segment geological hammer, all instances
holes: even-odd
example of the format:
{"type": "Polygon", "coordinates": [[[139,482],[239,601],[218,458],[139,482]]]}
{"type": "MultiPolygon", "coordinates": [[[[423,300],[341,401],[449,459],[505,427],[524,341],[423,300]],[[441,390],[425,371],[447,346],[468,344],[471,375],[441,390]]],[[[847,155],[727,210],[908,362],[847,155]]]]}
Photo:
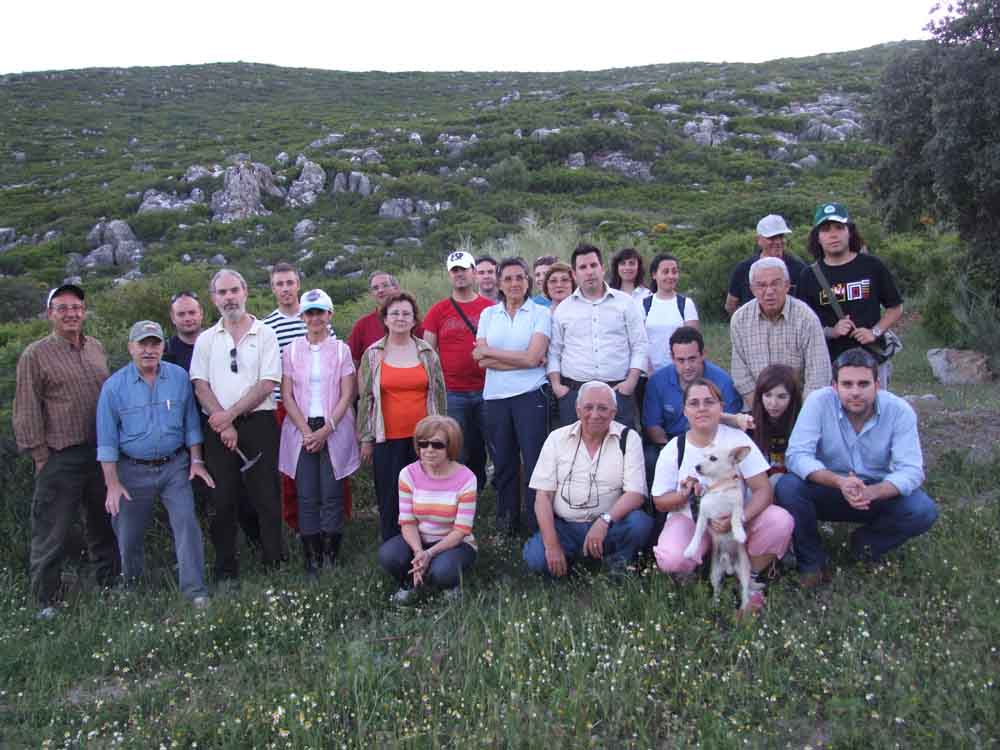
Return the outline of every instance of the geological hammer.
{"type": "Polygon", "coordinates": [[[255,465],[262,457],[262,452],[258,453],[258,455],[252,459],[248,459],[241,449],[237,446],[234,448],[242,460],[243,464],[240,469],[241,473],[245,473],[255,465]]]}

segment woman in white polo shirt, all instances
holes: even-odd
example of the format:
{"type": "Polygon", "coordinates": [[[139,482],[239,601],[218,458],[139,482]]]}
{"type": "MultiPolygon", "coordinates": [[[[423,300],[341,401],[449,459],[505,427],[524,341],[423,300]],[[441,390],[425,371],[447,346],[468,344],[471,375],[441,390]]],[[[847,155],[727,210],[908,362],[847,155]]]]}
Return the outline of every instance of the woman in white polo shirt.
{"type": "Polygon", "coordinates": [[[495,468],[493,482],[497,492],[498,528],[512,534],[522,525],[529,530],[535,530],[537,523],[534,514],[534,492],[527,485],[546,437],[548,402],[541,387],[547,382],[544,366],[551,330],[550,310],[531,301],[532,279],[526,263],[521,258],[507,258],[498,267],[499,302],[481,313],[473,357],[486,371],[484,392],[485,420],[488,443],[495,468]],[[519,487],[519,475],[523,477],[523,487],[519,487]]]}

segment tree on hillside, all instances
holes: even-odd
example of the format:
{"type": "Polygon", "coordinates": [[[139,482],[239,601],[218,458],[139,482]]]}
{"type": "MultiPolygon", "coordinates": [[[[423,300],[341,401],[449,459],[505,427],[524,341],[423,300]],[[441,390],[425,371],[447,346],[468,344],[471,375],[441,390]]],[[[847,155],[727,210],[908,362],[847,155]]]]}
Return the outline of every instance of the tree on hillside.
{"type": "Polygon", "coordinates": [[[962,0],[947,7],[945,15],[927,25],[935,39],[924,48],[894,59],[885,71],[877,94],[874,127],[877,139],[891,148],[874,170],[870,186],[877,207],[889,228],[906,231],[919,223],[939,222],[954,227],[969,247],[970,260],[987,289],[997,289],[1000,275],[1000,131],[995,125],[1000,121],[1000,0],[962,0]]]}

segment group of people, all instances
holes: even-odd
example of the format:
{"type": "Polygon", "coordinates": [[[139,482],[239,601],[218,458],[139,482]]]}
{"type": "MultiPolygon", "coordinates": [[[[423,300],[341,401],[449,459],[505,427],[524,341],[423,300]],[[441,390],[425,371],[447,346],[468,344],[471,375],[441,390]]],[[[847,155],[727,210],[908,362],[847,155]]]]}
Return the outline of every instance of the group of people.
{"type": "MultiPolygon", "coordinates": [[[[405,603],[430,585],[460,596],[460,581],[476,560],[475,507],[491,462],[499,531],[527,533],[523,559],[531,571],[559,578],[583,557],[604,561],[615,575],[623,574],[640,550],[651,547],[658,566],[681,579],[691,576],[708,547],[705,540],[694,559],[682,554],[693,536],[697,497],[707,489],[698,467],[710,447],[749,448],[738,469],[745,488],[744,518],[753,573],[759,580],[749,607],[761,609],[763,582],[793,543],[802,585],[815,586],[829,578],[829,566],[816,529],[818,520],[859,522],[851,547],[857,557],[875,559],[933,525],[937,508],[920,489],[923,473],[914,412],[888,390],[888,330],[899,320],[902,302],[888,269],[867,251],[844,206],[826,203],[817,209],[808,245],[816,260],[810,267],[785,252],[786,221],[771,214],[757,224],[759,253],[735,267],[725,304],[731,314],[731,372],[708,360],[694,300],[679,293],[678,258],[659,253],[648,267],[633,247],[614,253],[607,274],[601,249],[581,243],[567,260],[476,257],[459,249],[444,262],[452,291],[422,315],[417,302],[388,272],[373,272],[368,281],[376,309],[356,322],[344,343],[331,331],[332,301],[320,288],[303,293],[295,266],[274,265],[269,279],[279,307],[261,321],[246,312],[247,284],[238,271],[222,269],[209,284],[221,320],[203,332],[201,303],[192,291],[174,295],[169,313],[177,333],[169,339],[155,321],[138,321],[128,331],[130,363],[110,377],[102,344],[82,333],[87,310],[83,288],[67,283],[51,291],[46,308],[53,334],[27,347],[18,364],[14,422],[18,445],[35,459],[30,582],[44,618],[54,615],[66,538],[79,504],[86,510],[89,549],[101,583],[138,581],[143,572],[143,534],[158,496],[166,507],[174,534],[181,591],[199,608],[208,604],[196,494],[210,505],[216,582],[233,586],[238,579],[237,526],[258,549],[267,567],[288,559],[281,519],[298,529],[308,576],[336,562],[351,504],[349,478],[362,463],[372,463],[381,539],[378,562],[400,584],[393,600],[405,603]]],[[[711,522],[719,533],[730,529],[725,517],[711,522]]]]}

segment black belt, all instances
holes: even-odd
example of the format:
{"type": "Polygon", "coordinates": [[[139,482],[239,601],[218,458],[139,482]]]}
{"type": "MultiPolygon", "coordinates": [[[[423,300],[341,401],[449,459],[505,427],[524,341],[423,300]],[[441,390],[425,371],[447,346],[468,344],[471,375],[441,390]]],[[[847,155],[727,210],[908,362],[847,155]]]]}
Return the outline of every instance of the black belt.
{"type": "MultiPolygon", "coordinates": [[[[561,383],[573,390],[578,390],[586,383],[578,381],[562,376],[561,379],[561,383]]],[[[622,380],[616,380],[614,381],[597,381],[606,383],[608,386],[613,388],[625,381],[622,380]]]]}
{"type": "Polygon", "coordinates": [[[316,431],[322,428],[326,423],[324,417],[308,417],[307,420],[307,425],[311,431],[316,431]]]}
{"type": "Polygon", "coordinates": [[[171,454],[164,457],[152,459],[143,459],[135,458],[125,455],[123,457],[134,464],[150,466],[161,466],[166,464],[185,450],[185,446],[181,446],[171,454]]]}

